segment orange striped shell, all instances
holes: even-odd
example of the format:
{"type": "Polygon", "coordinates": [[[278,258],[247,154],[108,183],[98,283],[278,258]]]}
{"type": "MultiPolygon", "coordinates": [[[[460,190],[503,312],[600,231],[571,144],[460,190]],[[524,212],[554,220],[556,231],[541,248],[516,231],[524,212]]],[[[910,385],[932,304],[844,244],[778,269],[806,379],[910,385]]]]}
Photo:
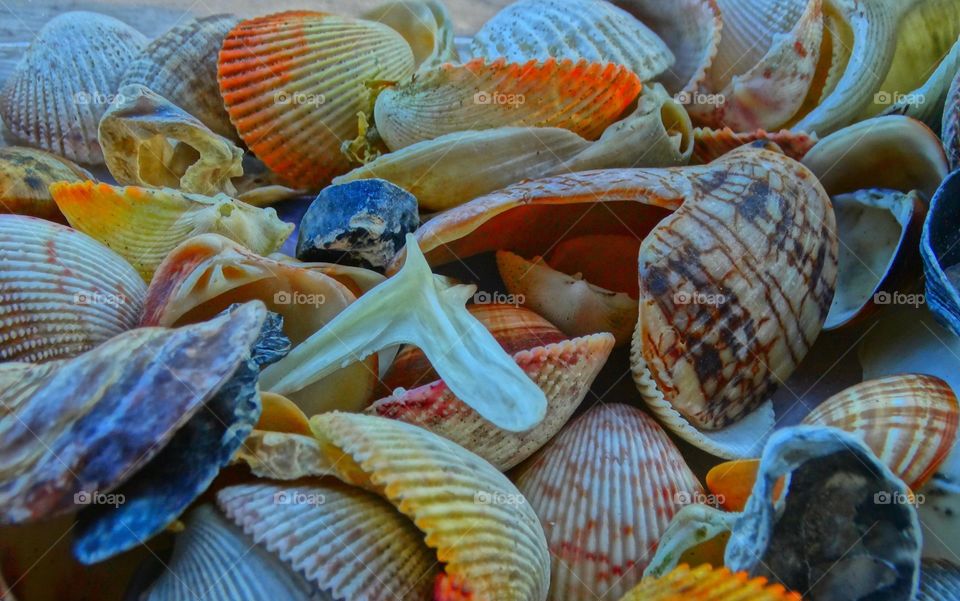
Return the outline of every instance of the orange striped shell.
{"type": "Polygon", "coordinates": [[[358,136],[358,113],[371,111],[371,85],[385,81],[398,81],[412,74],[414,69],[413,51],[401,35],[384,24],[308,11],[291,11],[243,21],[227,35],[219,55],[218,78],[222,95],[230,118],[244,142],[273,171],[294,187],[318,189],[349,168],[349,160],[340,152],[341,144],[358,136]]]}
{"type": "Polygon", "coordinates": [[[851,387],[829,398],[808,414],[803,420],[805,424],[831,426],[850,432],[863,440],[891,470],[907,483],[912,490],[917,490],[933,475],[952,450],[957,439],[960,410],[957,398],[948,384],[933,375],[906,374],[867,381],[851,387]]]}
{"type": "Polygon", "coordinates": [[[798,593],[787,591],[781,584],[769,584],[766,578],[762,577],[751,578],[746,572],[733,573],[725,568],[715,568],[707,564],[692,569],[684,563],[663,577],[646,579],[619,601],[800,601],[801,597],[798,593]]]}

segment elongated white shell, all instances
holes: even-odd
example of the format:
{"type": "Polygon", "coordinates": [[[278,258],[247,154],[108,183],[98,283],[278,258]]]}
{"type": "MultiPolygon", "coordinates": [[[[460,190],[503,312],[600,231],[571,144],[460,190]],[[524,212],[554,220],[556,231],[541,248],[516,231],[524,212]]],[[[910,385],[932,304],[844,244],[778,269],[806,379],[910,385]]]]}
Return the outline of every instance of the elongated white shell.
{"type": "Polygon", "coordinates": [[[552,575],[550,599],[570,601],[606,599],[617,600],[639,582],[659,540],[675,513],[701,496],[702,487],[666,434],[652,418],[638,409],[618,404],[597,406],[570,424],[529,463],[520,468],[517,484],[537,513],[546,532],[551,552],[552,575]]]}
{"type": "Polygon", "coordinates": [[[135,270],[118,255],[85,234],[44,220],[14,215],[0,215],[0,354],[0,361],[38,362],[76,356],[117,335],[136,326],[146,293],[146,286],[135,270]]]}
{"type": "Polygon", "coordinates": [[[148,41],[142,34],[124,23],[106,15],[80,11],[60,14],[43,27],[0,93],[0,113],[7,128],[16,137],[30,145],[41,148],[82,163],[101,164],[103,159],[97,139],[97,128],[100,118],[112,100],[124,69],[148,41]]]}

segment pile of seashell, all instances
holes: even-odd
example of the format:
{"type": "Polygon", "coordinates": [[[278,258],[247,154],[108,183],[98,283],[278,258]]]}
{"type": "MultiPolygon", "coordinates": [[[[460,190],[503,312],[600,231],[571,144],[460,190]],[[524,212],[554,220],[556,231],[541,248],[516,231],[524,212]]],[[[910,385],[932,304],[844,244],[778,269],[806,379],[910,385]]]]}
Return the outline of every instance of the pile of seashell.
{"type": "Polygon", "coordinates": [[[44,26],[0,91],[0,112],[10,145],[0,148],[0,599],[277,600],[864,600],[960,600],[960,170],[960,104],[960,0],[517,0],[462,43],[441,0],[392,0],[359,18],[303,10],[242,19],[228,14],[185,20],[154,40],[112,17],[89,12],[62,13],[44,26]]]}

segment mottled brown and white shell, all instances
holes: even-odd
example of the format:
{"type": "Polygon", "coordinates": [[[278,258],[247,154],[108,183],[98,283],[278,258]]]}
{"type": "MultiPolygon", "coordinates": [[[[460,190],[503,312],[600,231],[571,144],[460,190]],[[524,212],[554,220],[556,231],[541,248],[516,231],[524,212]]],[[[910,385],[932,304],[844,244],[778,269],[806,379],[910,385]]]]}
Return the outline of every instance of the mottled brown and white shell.
{"type": "Polygon", "coordinates": [[[96,13],[78,11],[59,14],[42,28],[0,93],[0,113],[7,128],[14,137],[28,145],[44,149],[81,163],[100,164],[103,160],[96,133],[100,118],[112,100],[124,70],[148,41],[141,33],[117,19],[96,13]]]}
{"type": "Polygon", "coordinates": [[[120,86],[140,83],[189,113],[216,133],[233,141],[239,141],[239,137],[230,121],[217,85],[217,55],[227,34],[241,20],[233,15],[219,14],[196,19],[187,18],[148,44],[144,49],[127,67],[120,81],[120,86]]]}
{"type": "Polygon", "coordinates": [[[38,219],[15,215],[0,215],[0,297],[4,302],[0,303],[0,361],[39,362],[76,356],[121,333],[136,326],[144,301],[146,286],[135,270],[118,255],[85,234],[61,225],[38,219]]]}
{"type": "Polygon", "coordinates": [[[536,457],[517,469],[517,485],[539,517],[544,527],[551,553],[551,599],[562,601],[618,599],[639,582],[663,532],[677,510],[702,496],[702,487],[671,440],[652,418],[638,409],[620,404],[601,404],[567,425],[536,457]]]}
{"type": "Polygon", "coordinates": [[[49,185],[59,181],[76,182],[94,179],[89,172],[70,161],[47,152],[25,147],[0,147],[0,213],[21,214],[65,223],[65,219],[58,209],[49,192],[49,185]]]}

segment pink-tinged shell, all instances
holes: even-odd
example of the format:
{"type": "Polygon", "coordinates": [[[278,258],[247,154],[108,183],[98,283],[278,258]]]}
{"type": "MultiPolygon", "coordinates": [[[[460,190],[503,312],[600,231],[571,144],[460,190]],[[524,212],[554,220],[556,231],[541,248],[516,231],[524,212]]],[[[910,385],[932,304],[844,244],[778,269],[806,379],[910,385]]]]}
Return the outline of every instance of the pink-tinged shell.
{"type": "Polygon", "coordinates": [[[694,128],[694,163],[706,164],[739,147],[759,141],[771,142],[775,144],[789,157],[795,160],[801,160],[818,141],[816,134],[786,130],[781,130],[777,132],[768,132],[761,129],[746,133],[738,133],[729,128],[716,129],[706,128],[694,128]]]}
{"type": "Polygon", "coordinates": [[[121,333],[137,326],[146,293],[146,285],[134,269],[118,255],[85,234],[64,226],[39,219],[16,215],[0,215],[0,355],[0,361],[40,362],[77,356],[121,333]]]}
{"type": "Polygon", "coordinates": [[[551,554],[551,599],[562,601],[618,599],[640,582],[645,567],[653,555],[660,537],[681,507],[702,495],[703,489],[676,447],[659,425],[641,410],[621,404],[599,405],[569,424],[531,461],[518,468],[517,485],[536,512],[544,528],[551,554]]]}
{"type": "Polygon", "coordinates": [[[867,381],[849,388],[827,399],[803,419],[804,424],[832,426],[850,432],[863,440],[885,464],[913,490],[917,490],[933,475],[956,444],[960,414],[957,398],[948,384],[936,377],[916,374],[908,374],[867,381]]]}
{"type": "Polygon", "coordinates": [[[260,545],[276,555],[315,586],[336,601],[374,601],[390,598],[428,599],[439,565],[432,552],[423,542],[423,535],[412,522],[394,509],[388,502],[369,492],[328,479],[293,484],[254,483],[228,487],[218,493],[217,502],[227,515],[260,545]]]}
{"type": "Polygon", "coordinates": [[[455,396],[441,380],[410,390],[406,390],[376,402],[367,409],[367,413],[404,421],[424,428],[455,442],[482,457],[503,471],[515,466],[536,451],[559,431],[582,401],[613,348],[613,337],[608,334],[598,334],[554,343],[518,352],[513,357],[527,375],[543,389],[547,399],[547,411],[544,420],[531,430],[519,433],[506,431],[496,427],[455,396]]]}

